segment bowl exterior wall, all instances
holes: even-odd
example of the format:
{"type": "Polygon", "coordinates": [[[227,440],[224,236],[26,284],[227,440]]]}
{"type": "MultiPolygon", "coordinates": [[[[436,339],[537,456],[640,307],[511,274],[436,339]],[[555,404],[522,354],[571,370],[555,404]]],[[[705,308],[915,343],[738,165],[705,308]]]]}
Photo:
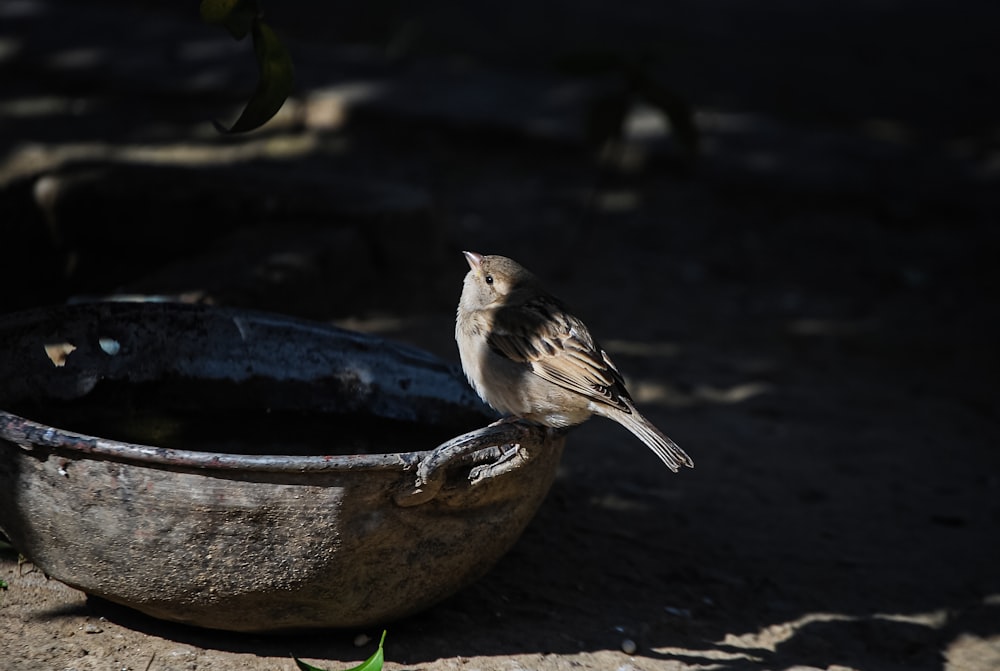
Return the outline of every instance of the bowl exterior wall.
{"type": "Polygon", "coordinates": [[[386,622],[424,609],[480,577],[514,544],[549,490],[565,439],[549,436],[544,444],[527,446],[533,457],[512,473],[471,486],[460,474],[433,501],[406,508],[393,503],[394,493],[412,485],[413,473],[386,470],[291,474],[177,470],[84,457],[39,445],[30,449],[0,439],[0,526],[20,551],[48,575],[84,591],[162,619],[234,631],[266,631],[334,627],[358,627],[386,622]]]}

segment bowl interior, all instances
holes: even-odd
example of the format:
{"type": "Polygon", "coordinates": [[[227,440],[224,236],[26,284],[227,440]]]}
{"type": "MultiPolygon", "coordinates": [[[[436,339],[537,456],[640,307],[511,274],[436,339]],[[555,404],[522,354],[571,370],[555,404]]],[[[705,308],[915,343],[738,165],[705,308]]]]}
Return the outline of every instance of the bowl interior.
{"type": "Polygon", "coordinates": [[[251,383],[186,378],[135,383],[119,380],[101,380],[86,395],[73,399],[51,399],[23,401],[5,409],[10,412],[51,427],[110,440],[183,450],[232,454],[274,454],[290,456],[378,454],[429,449],[476,426],[460,418],[426,421],[388,417],[362,411],[338,412],[334,409],[276,407],[266,402],[271,394],[296,393],[296,385],[285,380],[262,379],[251,383]]]}
{"type": "Polygon", "coordinates": [[[329,326],[274,315],[182,305],[101,303],[62,307],[15,316],[0,323],[0,409],[57,429],[118,441],[178,449],[235,454],[323,455],[376,454],[425,450],[487,422],[491,418],[469,389],[458,370],[421,351],[329,326]]]}

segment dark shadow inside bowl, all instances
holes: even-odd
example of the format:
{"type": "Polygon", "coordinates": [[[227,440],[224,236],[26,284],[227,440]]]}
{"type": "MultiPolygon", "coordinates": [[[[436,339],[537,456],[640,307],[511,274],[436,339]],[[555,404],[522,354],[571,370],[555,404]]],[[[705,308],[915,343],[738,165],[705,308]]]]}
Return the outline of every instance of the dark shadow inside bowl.
{"type": "Polygon", "coordinates": [[[180,378],[136,383],[119,380],[102,380],[85,395],[74,399],[49,399],[15,403],[7,411],[57,429],[113,440],[183,450],[231,454],[301,456],[377,454],[431,449],[448,439],[482,425],[484,420],[464,413],[435,422],[405,420],[362,412],[339,413],[333,410],[294,409],[296,396],[304,397],[300,407],[307,408],[311,385],[266,379],[240,382],[189,378],[180,378]],[[285,398],[282,406],[272,406],[266,402],[277,394],[285,398]]]}

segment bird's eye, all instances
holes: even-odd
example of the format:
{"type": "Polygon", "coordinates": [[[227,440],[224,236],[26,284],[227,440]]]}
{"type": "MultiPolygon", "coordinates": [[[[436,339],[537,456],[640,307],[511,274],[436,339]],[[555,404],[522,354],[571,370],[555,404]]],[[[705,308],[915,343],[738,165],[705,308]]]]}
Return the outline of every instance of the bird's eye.
{"type": "Polygon", "coordinates": [[[488,285],[492,285],[494,281],[494,279],[492,275],[486,275],[484,279],[485,279],[485,281],[488,285]]]}

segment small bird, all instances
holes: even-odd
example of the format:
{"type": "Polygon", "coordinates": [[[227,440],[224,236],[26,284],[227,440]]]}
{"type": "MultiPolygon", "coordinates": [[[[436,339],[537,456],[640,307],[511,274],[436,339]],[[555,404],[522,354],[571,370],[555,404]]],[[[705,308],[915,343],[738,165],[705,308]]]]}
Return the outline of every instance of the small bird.
{"type": "Polygon", "coordinates": [[[623,377],[604,349],[595,341],[585,324],[567,310],[563,303],[543,289],[537,277],[510,258],[465,251],[469,267],[457,311],[456,337],[463,369],[471,385],[484,401],[503,414],[555,428],[576,426],[596,414],[616,421],[640,439],[675,473],[681,465],[693,468],[693,461],[685,452],[640,414],[626,388],[623,377]]]}

